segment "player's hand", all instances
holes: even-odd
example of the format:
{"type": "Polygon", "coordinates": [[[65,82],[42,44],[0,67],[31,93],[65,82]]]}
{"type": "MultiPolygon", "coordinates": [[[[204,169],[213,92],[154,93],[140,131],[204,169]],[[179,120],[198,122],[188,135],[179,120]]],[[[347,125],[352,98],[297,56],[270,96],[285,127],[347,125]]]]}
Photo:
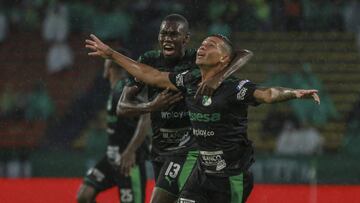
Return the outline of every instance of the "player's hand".
{"type": "Polygon", "coordinates": [[[120,173],[126,176],[129,176],[130,174],[131,169],[134,167],[136,160],[136,153],[132,151],[126,150],[125,149],[121,155],[120,168],[120,173]]]}
{"type": "Polygon", "coordinates": [[[318,104],[320,104],[320,98],[317,93],[318,93],[318,90],[305,90],[299,89],[301,90],[295,90],[295,94],[297,98],[302,99],[306,99],[311,98],[318,104]]]}
{"type": "Polygon", "coordinates": [[[183,97],[180,92],[175,93],[169,92],[169,89],[167,88],[159,94],[157,96],[151,103],[151,109],[152,111],[155,110],[167,107],[181,100],[183,97]]]}
{"type": "Polygon", "coordinates": [[[95,35],[91,34],[90,37],[92,39],[87,39],[85,40],[86,44],[85,47],[91,50],[93,52],[89,52],[88,55],[93,56],[100,56],[106,59],[111,58],[113,51],[109,46],[104,43],[98,38],[95,35]]]}

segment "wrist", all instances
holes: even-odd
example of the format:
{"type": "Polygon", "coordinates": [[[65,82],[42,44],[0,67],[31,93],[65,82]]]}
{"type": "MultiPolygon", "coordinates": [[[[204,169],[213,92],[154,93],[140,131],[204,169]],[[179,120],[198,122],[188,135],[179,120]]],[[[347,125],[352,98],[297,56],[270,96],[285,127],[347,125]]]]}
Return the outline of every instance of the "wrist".
{"type": "Polygon", "coordinates": [[[144,109],[146,113],[149,113],[155,110],[155,106],[153,102],[149,102],[145,104],[145,109],[144,109]]]}
{"type": "Polygon", "coordinates": [[[113,59],[114,57],[114,55],[115,51],[110,47],[109,46],[106,52],[107,52],[107,55],[109,59],[113,59]]]}

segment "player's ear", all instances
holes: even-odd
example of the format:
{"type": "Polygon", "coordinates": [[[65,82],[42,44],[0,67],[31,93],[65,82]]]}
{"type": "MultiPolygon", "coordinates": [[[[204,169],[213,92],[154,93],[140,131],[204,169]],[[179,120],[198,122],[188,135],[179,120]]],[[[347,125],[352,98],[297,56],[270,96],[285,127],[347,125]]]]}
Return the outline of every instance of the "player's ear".
{"type": "Polygon", "coordinates": [[[226,63],[230,62],[230,55],[226,54],[224,54],[224,55],[220,57],[220,62],[222,63],[226,63]]]}
{"type": "Polygon", "coordinates": [[[187,33],[184,40],[184,44],[188,44],[190,40],[190,32],[187,32],[187,33]]]}

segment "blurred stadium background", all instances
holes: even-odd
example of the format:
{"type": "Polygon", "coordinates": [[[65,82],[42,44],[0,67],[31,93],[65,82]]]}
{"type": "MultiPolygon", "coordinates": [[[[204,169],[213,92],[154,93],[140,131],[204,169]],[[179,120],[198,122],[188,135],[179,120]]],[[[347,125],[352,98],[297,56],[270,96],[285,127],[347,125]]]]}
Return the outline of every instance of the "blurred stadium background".
{"type": "MultiPolygon", "coordinates": [[[[90,33],[94,33],[115,47],[123,47],[131,51],[133,59],[146,51],[157,47],[157,33],[162,18],[171,13],[183,14],[189,21],[192,35],[190,47],[196,48],[208,33],[221,33],[231,38],[236,47],[252,50],[255,55],[238,75],[264,85],[319,89],[322,102],[320,106],[307,102],[295,101],[277,105],[265,105],[250,109],[249,136],[254,142],[256,149],[256,162],[253,167],[256,185],[249,202],[360,202],[360,164],[359,160],[360,150],[360,2],[355,0],[230,0],[226,1],[178,0],[125,0],[119,1],[101,0],[0,0],[0,9],[0,202],[75,202],[76,191],[85,172],[100,157],[105,153],[106,141],[104,109],[108,91],[108,83],[101,77],[103,61],[88,57],[83,41],[90,33]]],[[[99,197],[100,202],[113,202],[118,198],[115,189],[99,197]]],[[[153,183],[149,166],[149,177],[148,199],[153,183]]]]}

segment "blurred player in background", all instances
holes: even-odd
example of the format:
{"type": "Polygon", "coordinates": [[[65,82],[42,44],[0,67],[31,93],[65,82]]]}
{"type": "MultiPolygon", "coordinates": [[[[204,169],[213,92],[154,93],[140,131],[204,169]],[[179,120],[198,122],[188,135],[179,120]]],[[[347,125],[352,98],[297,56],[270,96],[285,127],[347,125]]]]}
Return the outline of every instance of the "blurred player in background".
{"type": "MultiPolygon", "coordinates": [[[[145,87],[144,83],[134,81],[125,88],[118,106],[119,113],[126,116],[139,115],[151,112],[151,119],[153,134],[152,138],[151,159],[153,166],[156,185],[152,195],[151,203],[172,203],[177,199],[180,191],[196,162],[198,152],[193,135],[187,107],[184,100],[180,94],[152,86],[145,87]],[[133,97],[143,88],[147,88],[148,98],[153,101],[159,101],[155,106],[153,102],[143,103],[134,103],[133,97]]],[[[197,67],[195,63],[196,50],[192,49],[185,49],[190,37],[188,21],[183,16],[176,14],[172,14],[165,17],[161,24],[158,37],[160,50],[155,50],[149,51],[139,57],[139,61],[157,68],[161,71],[181,72],[193,69],[197,67]]]]}
{"type": "Polygon", "coordinates": [[[104,77],[110,81],[111,91],[107,103],[107,124],[108,144],[106,154],[95,166],[88,171],[78,192],[77,199],[79,203],[90,203],[95,202],[96,196],[101,192],[115,186],[119,187],[119,195],[121,203],[134,202],[139,203],[144,202],[145,186],[146,181],[145,160],[148,153],[147,145],[143,142],[149,129],[149,116],[145,114],[139,118],[127,118],[116,116],[116,106],[127,80],[127,73],[115,63],[107,59],[104,65],[104,77]],[[122,159],[121,152],[134,150],[134,154],[131,158],[131,169],[124,168],[121,164],[122,159]],[[135,136],[140,143],[137,148],[127,148],[128,144],[134,141],[135,136]]]}
{"type": "Polygon", "coordinates": [[[136,62],[114,51],[95,36],[91,35],[92,40],[86,40],[86,47],[92,50],[89,55],[112,59],[122,66],[131,74],[147,84],[182,92],[186,94],[186,101],[193,129],[193,133],[198,143],[200,152],[197,164],[181,192],[179,200],[180,203],[199,202],[216,202],[220,203],[235,202],[245,202],[253,187],[252,173],[248,170],[254,160],[252,143],[247,136],[247,127],[248,123],[247,114],[249,105],[256,106],[262,103],[273,103],[287,101],[293,99],[306,99],[311,98],[320,104],[320,99],[317,94],[317,90],[294,89],[279,87],[260,87],[248,80],[232,77],[224,78],[221,85],[210,95],[203,94],[197,90],[205,84],[211,84],[211,80],[224,73],[223,71],[233,67],[229,65],[235,55],[232,45],[228,39],[220,35],[212,35],[205,39],[197,51],[196,62],[200,69],[178,73],[162,72],[150,66],[136,62]]]}

